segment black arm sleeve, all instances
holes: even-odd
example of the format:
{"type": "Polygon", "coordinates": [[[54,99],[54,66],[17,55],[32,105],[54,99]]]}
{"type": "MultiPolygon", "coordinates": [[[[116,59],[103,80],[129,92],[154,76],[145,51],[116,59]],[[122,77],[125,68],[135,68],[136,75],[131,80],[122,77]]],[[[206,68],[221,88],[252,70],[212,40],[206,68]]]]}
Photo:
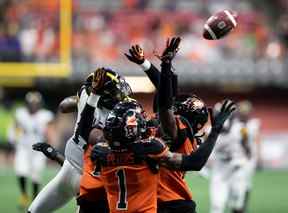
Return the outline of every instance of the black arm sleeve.
{"type": "Polygon", "coordinates": [[[217,139],[219,135],[219,132],[217,131],[212,130],[209,135],[205,142],[201,144],[197,151],[189,155],[183,156],[181,167],[181,170],[186,171],[200,171],[203,167],[207,161],[215,145],[217,139]]]}
{"type": "Polygon", "coordinates": [[[160,79],[160,71],[152,64],[151,63],[151,67],[147,70],[145,72],[148,77],[157,90],[159,89],[160,79]]]}
{"type": "Polygon", "coordinates": [[[89,134],[92,128],[94,118],[94,114],[95,108],[87,104],[86,104],[81,114],[81,117],[79,123],[78,121],[78,126],[76,131],[75,138],[76,140],[80,140],[78,138],[78,136],[80,136],[87,142],[88,142],[89,134]]]}
{"type": "MultiPolygon", "coordinates": [[[[176,74],[173,73],[172,78],[172,85],[173,97],[176,97],[177,95],[178,82],[178,78],[176,74]]],[[[153,104],[153,111],[154,113],[158,112],[158,92],[157,90],[154,95],[153,104]]],[[[160,73],[159,71],[159,75],[160,77],[160,73]]],[[[156,89],[158,90],[158,88],[156,89]]]]}
{"type": "Polygon", "coordinates": [[[172,85],[173,97],[176,98],[177,96],[178,82],[178,76],[174,73],[173,72],[172,79],[172,85]]]}
{"type": "Polygon", "coordinates": [[[158,101],[158,109],[161,110],[166,110],[171,109],[173,102],[173,95],[172,78],[173,74],[171,70],[171,63],[162,63],[161,66],[161,75],[159,88],[158,101]]]}
{"type": "Polygon", "coordinates": [[[160,83],[160,72],[151,62],[151,67],[147,70],[145,72],[149,79],[152,83],[156,89],[156,90],[153,101],[153,111],[155,114],[158,110],[158,91],[160,83]]]}

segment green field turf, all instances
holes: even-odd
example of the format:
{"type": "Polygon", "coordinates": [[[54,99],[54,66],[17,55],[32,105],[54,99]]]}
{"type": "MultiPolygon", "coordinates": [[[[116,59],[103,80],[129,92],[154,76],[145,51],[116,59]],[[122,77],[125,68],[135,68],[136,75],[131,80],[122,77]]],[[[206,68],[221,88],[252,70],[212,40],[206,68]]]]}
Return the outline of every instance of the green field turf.
{"type": "MultiPolygon", "coordinates": [[[[261,171],[256,174],[254,181],[254,188],[251,197],[249,208],[249,213],[288,213],[288,172],[278,171],[261,171]]],[[[10,169],[0,169],[0,213],[17,213],[22,212],[17,209],[17,203],[19,192],[16,186],[16,180],[12,170],[10,169]]],[[[204,213],[209,212],[208,181],[194,174],[186,176],[192,190],[194,199],[197,203],[198,207],[198,213],[204,213]]],[[[74,200],[57,212],[58,213],[66,213],[75,212],[74,200]]],[[[45,174],[45,182],[46,182],[53,177],[56,171],[55,169],[51,168],[45,174]]]]}

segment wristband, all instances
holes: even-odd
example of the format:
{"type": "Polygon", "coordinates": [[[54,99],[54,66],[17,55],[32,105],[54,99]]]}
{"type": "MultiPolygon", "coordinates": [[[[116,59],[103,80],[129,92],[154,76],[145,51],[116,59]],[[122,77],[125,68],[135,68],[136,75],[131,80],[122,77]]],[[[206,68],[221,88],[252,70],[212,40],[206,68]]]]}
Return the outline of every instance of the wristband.
{"type": "Polygon", "coordinates": [[[144,70],[142,71],[146,71],[150,69],[151,67],[151,65],[150,60],[149,62],[146,58],[142,64],[140,64],[140,67],[144,70]]]}

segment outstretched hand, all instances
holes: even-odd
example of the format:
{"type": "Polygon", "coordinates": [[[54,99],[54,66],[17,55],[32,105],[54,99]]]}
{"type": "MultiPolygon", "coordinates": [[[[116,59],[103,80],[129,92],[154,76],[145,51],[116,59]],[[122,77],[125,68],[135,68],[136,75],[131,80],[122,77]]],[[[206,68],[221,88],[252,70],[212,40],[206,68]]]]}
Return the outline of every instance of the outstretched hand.
{"type": "Polygon", "coordinates": [[[233,101],[226,99],[222,105],[220,111],[215,115],[213,115],[212,109],[209,109],[210,116],[211,120],[212,130],[219,132],[221,131],[225,122],[231,115],[234,110],[236,110],[236,105],[233,101]]]}
{"type": "Polygon", "coordinates": [[[130,60],[130,61],[139,65],[143,63],[145,59],[145,57],[143,49],[137,44],[136,45],[132,45],[130,49],[129,50],[130,55],[126,53],[123,54],[130,60]]]}
{"type": "Polygon", "coordinates": [[[162,54],[160,59],[161,59],[162,62],[170,62],[172,61],[176,54],[179,50],[179,46],[181,41],[181,38],[179,37],[173,37],[170,41],[169,37],[166,42],[166,47],[162,54]]]}

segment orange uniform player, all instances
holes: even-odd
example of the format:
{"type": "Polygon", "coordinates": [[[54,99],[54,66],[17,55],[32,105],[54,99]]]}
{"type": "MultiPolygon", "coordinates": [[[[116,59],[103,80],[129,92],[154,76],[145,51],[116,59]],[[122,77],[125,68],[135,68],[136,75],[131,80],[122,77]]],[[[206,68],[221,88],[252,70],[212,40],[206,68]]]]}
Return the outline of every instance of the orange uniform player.
{"type": "MultiPolygon", "coordinates": [[[[192,200],[192,195],[187,184],[184,179],[185,172],[181,171],[173,171],[168,169],[164,167],[160,167],[160,179],[158,189],[158,203],[169,201],[178,200],[192,200]]],[[[179,116],[176,117],[176,122],[178,130],[178,139],[177,144],[172,144],[170,150],[176,152],[183,154],[189,155],[197,149],[197,144],[194,139],[192,142],[188,136],[186,131],[190,131],[187,126],[184,122],[182,122],[179,116]]]]}
{"type": "Polygon", "coordinates": [[[106,192],[104,186],[103,180],[99,172],[95,172],[95,166],[92,162],[90,158],[91,151],[93,146],[92,145],[88,145],[88,147],[84,154],[83,159],[83,173],[80,180],[80,193],[78,198],[77,199],[78,203],[80,204],[82,209],[90,209],[88,210],[83,210],[83,212],[87,212],[91,211],[91,209],[94,209],[98,211],[96,212],[109,212],[109,208],[108,206],[106,192]]]}
{"type": "Polygon", "coordinates": [[[95,166],[92,162],[90,158],[91,151],[92,149],[92,145],[89,145],[86,151],[85,150],[83,161],[84,159],[83,168],[83,174],[80,180],[80,193],[79,197],[82,197],[86,199],[86,200],[93,201],[105,200],[106,195],[103,182],[99,173],[97,174],[95,171],[95,166]]]}
{"type": "MultiPolygon", "coordinates": [[[[159,177],[159,174],[153,173],[145,161],[126,149],[117,150],[107,155],[107,165],[102,166],[101,174],[107,194],[107,196],[111,213],[123,212],[156,213],[157,209],[157,189],[159,177]]],[[[163,145],[163,150],[156,155],[149,155],[149,157],[156,159],[165,155],[168,151],[168,147],[163,145]]]]}

